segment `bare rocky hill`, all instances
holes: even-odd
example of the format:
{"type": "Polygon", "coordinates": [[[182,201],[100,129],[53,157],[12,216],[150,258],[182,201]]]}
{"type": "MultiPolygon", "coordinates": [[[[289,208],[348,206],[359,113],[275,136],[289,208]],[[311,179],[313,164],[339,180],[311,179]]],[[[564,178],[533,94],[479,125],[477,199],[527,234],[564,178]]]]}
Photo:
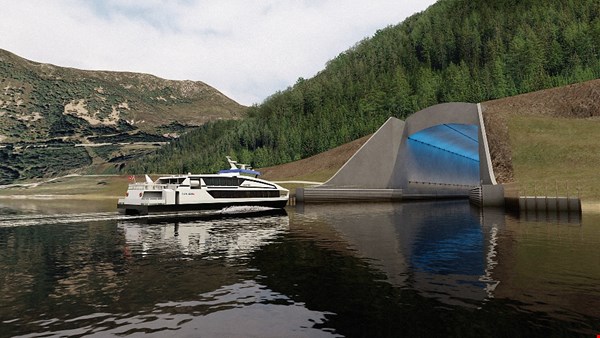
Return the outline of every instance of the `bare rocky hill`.
{"type": "Polygon", "coordinates": [[[0,183],[9,182],[15,179],[41,176],[79,169],[93,164],[99,166],[116,166],[180,135],[190,129],[215,119],[235,119],[241,117],[247,109],[210,86],[200,81],[175,81],[162,79],[151,75],[125,72],[91,71],[68,68],[29,61],[0,48],[0,160],[0,183]],[[138,142],[134,148],[128,144],[138,142]]]}

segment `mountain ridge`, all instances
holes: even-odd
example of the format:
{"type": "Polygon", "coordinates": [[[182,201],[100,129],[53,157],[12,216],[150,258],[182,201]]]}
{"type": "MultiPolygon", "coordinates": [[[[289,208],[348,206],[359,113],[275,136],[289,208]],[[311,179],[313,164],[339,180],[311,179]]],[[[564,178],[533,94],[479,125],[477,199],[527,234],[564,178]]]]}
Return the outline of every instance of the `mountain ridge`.
{"type": "Polygon", "coordinates": [[[150,74],[127,72],[84,70],[28,60],[8,51],[0,49],[0,145],[0,158],[4,161],[0,165],[0,182],[9,182],[15,179],[44,176],[72,170],[81,170],[91,165],[104,169],[121,166],[128,161],[154,149],[160,144],[170,141],[189,131],[210,121],[236,119],[241,118],[247,109],[204,82],[187,80],[181,81],[163,79],[150,74]],[[43,157],[66,157],[69,166],[59,163],[37,163],[43,157]],[[67,149],[77,144],[84,145],[108,144],[113,148],[77,149],[67,149]],[[146,142],[148,147],[128,147],[123,143],[146,142]],[[52,150],[47,155],[42,149],[52,150]]]}

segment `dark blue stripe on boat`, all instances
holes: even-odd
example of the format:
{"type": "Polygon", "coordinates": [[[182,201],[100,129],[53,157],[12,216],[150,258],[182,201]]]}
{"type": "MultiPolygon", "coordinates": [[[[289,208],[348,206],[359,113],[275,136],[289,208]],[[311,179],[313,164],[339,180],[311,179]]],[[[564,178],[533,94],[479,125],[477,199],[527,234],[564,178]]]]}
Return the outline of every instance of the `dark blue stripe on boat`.
{"type": "Polygon", "coordinates": [[[225,170],[221,170],[218,172],[219,174],[232,173],[239,173],[253,175],[259,176],[261,173],[257,171],[253,170],[245,169],[229,169],[225,170]]]}

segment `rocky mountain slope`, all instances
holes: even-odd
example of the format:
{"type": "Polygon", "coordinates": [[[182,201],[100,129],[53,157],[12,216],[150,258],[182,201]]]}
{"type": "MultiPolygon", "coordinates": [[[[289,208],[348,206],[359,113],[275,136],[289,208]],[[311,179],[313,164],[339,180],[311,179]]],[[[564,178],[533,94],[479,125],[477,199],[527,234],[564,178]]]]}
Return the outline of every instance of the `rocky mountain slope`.
{"type": "Polygon", "coordinates": [[[247,108],[240,105],[203,82],[165,80],[151,75],[125,72],[89,71],[62,67],[29,61],[0,48],[0,184],[20,178],[36,177],[87,167],[92,164],[96,167],[118,166],[130,159],[139,156],[195,127],[213,120],[240,118],[247,108]]]}

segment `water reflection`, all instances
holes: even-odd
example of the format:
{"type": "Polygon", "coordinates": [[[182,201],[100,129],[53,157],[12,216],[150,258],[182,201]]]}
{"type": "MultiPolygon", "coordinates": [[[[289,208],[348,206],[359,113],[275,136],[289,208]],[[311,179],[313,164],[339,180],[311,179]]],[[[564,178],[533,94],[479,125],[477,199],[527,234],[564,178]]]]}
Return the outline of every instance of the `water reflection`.
{"type": "Polygon", "coordinates": [[[284,295],[274,292],[252,280],[246,280],[198,295],[194,300],[182,301],[168,301],[156,304],[152,311],[124,312],[110,312],[111,310],[93,313],[62,321],[56,318],[33,323],[43,330],[38,332],[39,336],[79,336],[91,337],[128,336],[164,337],[170,333],[178,337],[332,337],[340,336],[324,330],[313,328],[313,325],[325,322],[327,313],[309,310],[303,304],[294,302],[284,295]]]}
{"type": "Polygon", "coordinates": [[[514,217],[518,217],[520,221],[525,222],[538,222],[549,223],[564,224],[581,225],[582,221],[582,214],[578,212],[558,211],[532,210],[525,211],[523,210],[514,217]]]}
{"type": "Polygon", "coordinates": [[[128,218],[115,213],[89,211],[67,214],[38,214],[9,209],[0,221],[0,335],[78,336],[135,335],[163,336],[171,332],[177,336],[464,336],[547,336],[557,332],[564,335],[598,332],[600,293],[596,285],[600,279],[600,217],[583,219],[583,224],[535,222],[516,219],[494,210],[473,209],[463,201],[394,204],[312,205],[289,209],[287,214],[236,210],[189,215],[168,215],[128,218]]]}
{"type": "Polygon", "coordinates": [[[493,291],[499,282],[492,278],[492,271],[497,263],[495,257],[496,235],[499,227],[503,226],[505,216],[491,211],[485,216],[463,201],[447,201],[445,202],[431,202],[384,204],[340,205],[307,205],[301,212],[306,218],[319,218],[333,228],[357,251],[359,256],[372,260],[372,264],[385,273],[388,280],[398,287],[416,289],[423,294],[450,304],[462,304],[480,301],[493,296],[493,291]]]}
{"type": "Polygon", "coordinates": [[[207,258],[231,258],[242,257],[268,243],[289,228],[289,219],[285,210],[262,210],[252,212],[203,214],[185,217],[178,217],[122,221],[118,223],[118,227],[123,233],[127,245],[125,249],[128,253],[139,254],[143,256],[150,254],[163,254],[174,251],[187,255],[201,255],[207,258]]]}
{"type": "MultiPolygon", "coordinates": [[[[325,242],[331,250],[347,255],[353,255],[368,263],[363,269],[375,277],[378,271],[384,274],[383,281],[390,283],[401,292],[397,302],[403,303],[415,293],[423,297],[417,303],[435,300],[430,310],[445,303],[455,314],[470,308],[479,310],[489,329],[491,324],[486,317],[489,313],[498,322],[516,320],[516,313],[522,313],[524,323],[537,323],[538,332],[594,332],[598,330],[600,295],[597,284],[600,279],[600,263],[597,259],[600,240],[600,217],[585,216],[583,224],[581,218],[572,216],[550,219],[546,216],[533,218],[515,218],[497,209],[477,209],[462,201],[394,204],[310,205],[298,209],[294,221],[314,224],[323,223],[322,228],[336,229],[332,234],[319,229],[315,237],[328,238],[325,242]]],[[[515,324],[514,332],[526,332],[525,324],[515,324]]],[[[376,283],[369,286],[371,290],[383,287],[376,283]]],[[[426,314],[411,315],[418,321],[426,314]]],[[[468,317],[478,317],[473,312],[468,317]]],[[[392,306],[388,311],[398,310],[392,306]]],[[[444,321],[444,325],[454,325],[444,321]]]]}
{"type": "MultiPolygon", "coordinates": [[[[581,223],[576,221],[578,217],[572,218],[573,222],[568,223],[566,218],[546,222],[544,217],[530,219],[507,217],[503,236],[499,242],[499,264],[494,273],[497,278],[502,281],[496,290],[496,297],[519,301],[524,311],[534,311],[551,314],[555,318],[580,321],[585,317],[596,318],[596,323],[600,323],[600,290],[598,286],[600,279],[600,215],[584,214],[580,219],[581,223]]],[[[600,331],[600,326],[596,326],[600,331]]]]}

